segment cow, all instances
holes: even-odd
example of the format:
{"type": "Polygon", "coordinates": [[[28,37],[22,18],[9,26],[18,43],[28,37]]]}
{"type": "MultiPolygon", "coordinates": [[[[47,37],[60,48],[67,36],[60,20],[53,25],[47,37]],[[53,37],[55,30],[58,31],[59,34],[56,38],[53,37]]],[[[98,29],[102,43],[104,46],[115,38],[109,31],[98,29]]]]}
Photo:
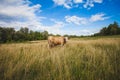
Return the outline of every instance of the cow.
{"type": "Polygon", "coordinates": [[[55,46],[58,45],[64,46],[64,44],[68,41],[68,37],[58,36],[60,37],[54,36],[49,36],[48,39],[48,44],[50,48],[55,46]]]}

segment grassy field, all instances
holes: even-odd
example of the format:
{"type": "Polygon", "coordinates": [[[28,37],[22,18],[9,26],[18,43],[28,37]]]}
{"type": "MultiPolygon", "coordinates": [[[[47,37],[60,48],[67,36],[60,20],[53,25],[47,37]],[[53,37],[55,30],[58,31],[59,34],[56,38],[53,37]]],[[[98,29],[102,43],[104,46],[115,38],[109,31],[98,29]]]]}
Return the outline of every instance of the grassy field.
{"type": "Polygon", "coordinates": [[[120,80],[120,38],[101,38],[97,39],[70,39],[66,45],[62,47],[58,46],[51,49],[48,48],[47,41],[37,41],[22,43],[0,44],[0,80],[120,80]]]}

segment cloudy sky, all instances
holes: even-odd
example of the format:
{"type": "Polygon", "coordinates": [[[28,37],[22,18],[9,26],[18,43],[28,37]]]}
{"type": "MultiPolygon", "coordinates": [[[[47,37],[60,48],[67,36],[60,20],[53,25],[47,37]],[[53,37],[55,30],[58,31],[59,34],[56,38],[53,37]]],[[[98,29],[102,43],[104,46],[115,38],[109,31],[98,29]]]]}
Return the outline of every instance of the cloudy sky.
{"type": "Polygon", "coordinates": [[[78,35],[89,35],[97,32],[103,27],[107,26],[107,25],[116,21],[120,24],[120,0],[0,0],[0,26],[7,27],[13,27],[17,30],[21,28],[19,27],[27,27],[32,30],[37,31],[41,31],[46,30],[50,33],[57,34],[61,34],[61,35],[65,34],[78,35]]]}

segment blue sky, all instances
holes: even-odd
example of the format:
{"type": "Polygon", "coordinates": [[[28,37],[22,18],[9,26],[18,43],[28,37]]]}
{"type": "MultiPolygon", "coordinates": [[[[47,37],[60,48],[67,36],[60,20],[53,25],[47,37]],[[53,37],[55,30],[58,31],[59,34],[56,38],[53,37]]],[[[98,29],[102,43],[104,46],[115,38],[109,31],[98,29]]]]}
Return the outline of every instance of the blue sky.
{"type": "Polygon", "coordinates": [[[0,0],[0,26],[9,27],[13,27],[17,30],[21,27],[27,27],[32,30],[37,31],[42,31],[46,30],[50,33],[57,34],[65,35],[63,34],[78,35],[89,35],[93,34],[97,32],[103,27],[107,26],[115,21],[117,21],[120,25],[120,0],[0,0]]]}

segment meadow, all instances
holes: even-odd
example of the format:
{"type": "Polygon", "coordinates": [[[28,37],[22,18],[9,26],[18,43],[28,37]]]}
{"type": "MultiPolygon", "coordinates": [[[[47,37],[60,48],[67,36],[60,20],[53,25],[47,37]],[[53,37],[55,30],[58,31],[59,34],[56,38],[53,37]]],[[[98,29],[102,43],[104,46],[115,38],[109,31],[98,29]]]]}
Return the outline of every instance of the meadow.
{"type": "Polygon", "coordinates": [[[77,39],[70,39],[67,43],[67,44],[62,47],[61,46],[57,46],[53,48],[48,48],[48,44],[46,40],[36,41],[27,42],[23,43],[0,44],[0,80],[120,80],[120,38],[107,38],[83,39],[79,39],[75,38],[77,39]]]}

